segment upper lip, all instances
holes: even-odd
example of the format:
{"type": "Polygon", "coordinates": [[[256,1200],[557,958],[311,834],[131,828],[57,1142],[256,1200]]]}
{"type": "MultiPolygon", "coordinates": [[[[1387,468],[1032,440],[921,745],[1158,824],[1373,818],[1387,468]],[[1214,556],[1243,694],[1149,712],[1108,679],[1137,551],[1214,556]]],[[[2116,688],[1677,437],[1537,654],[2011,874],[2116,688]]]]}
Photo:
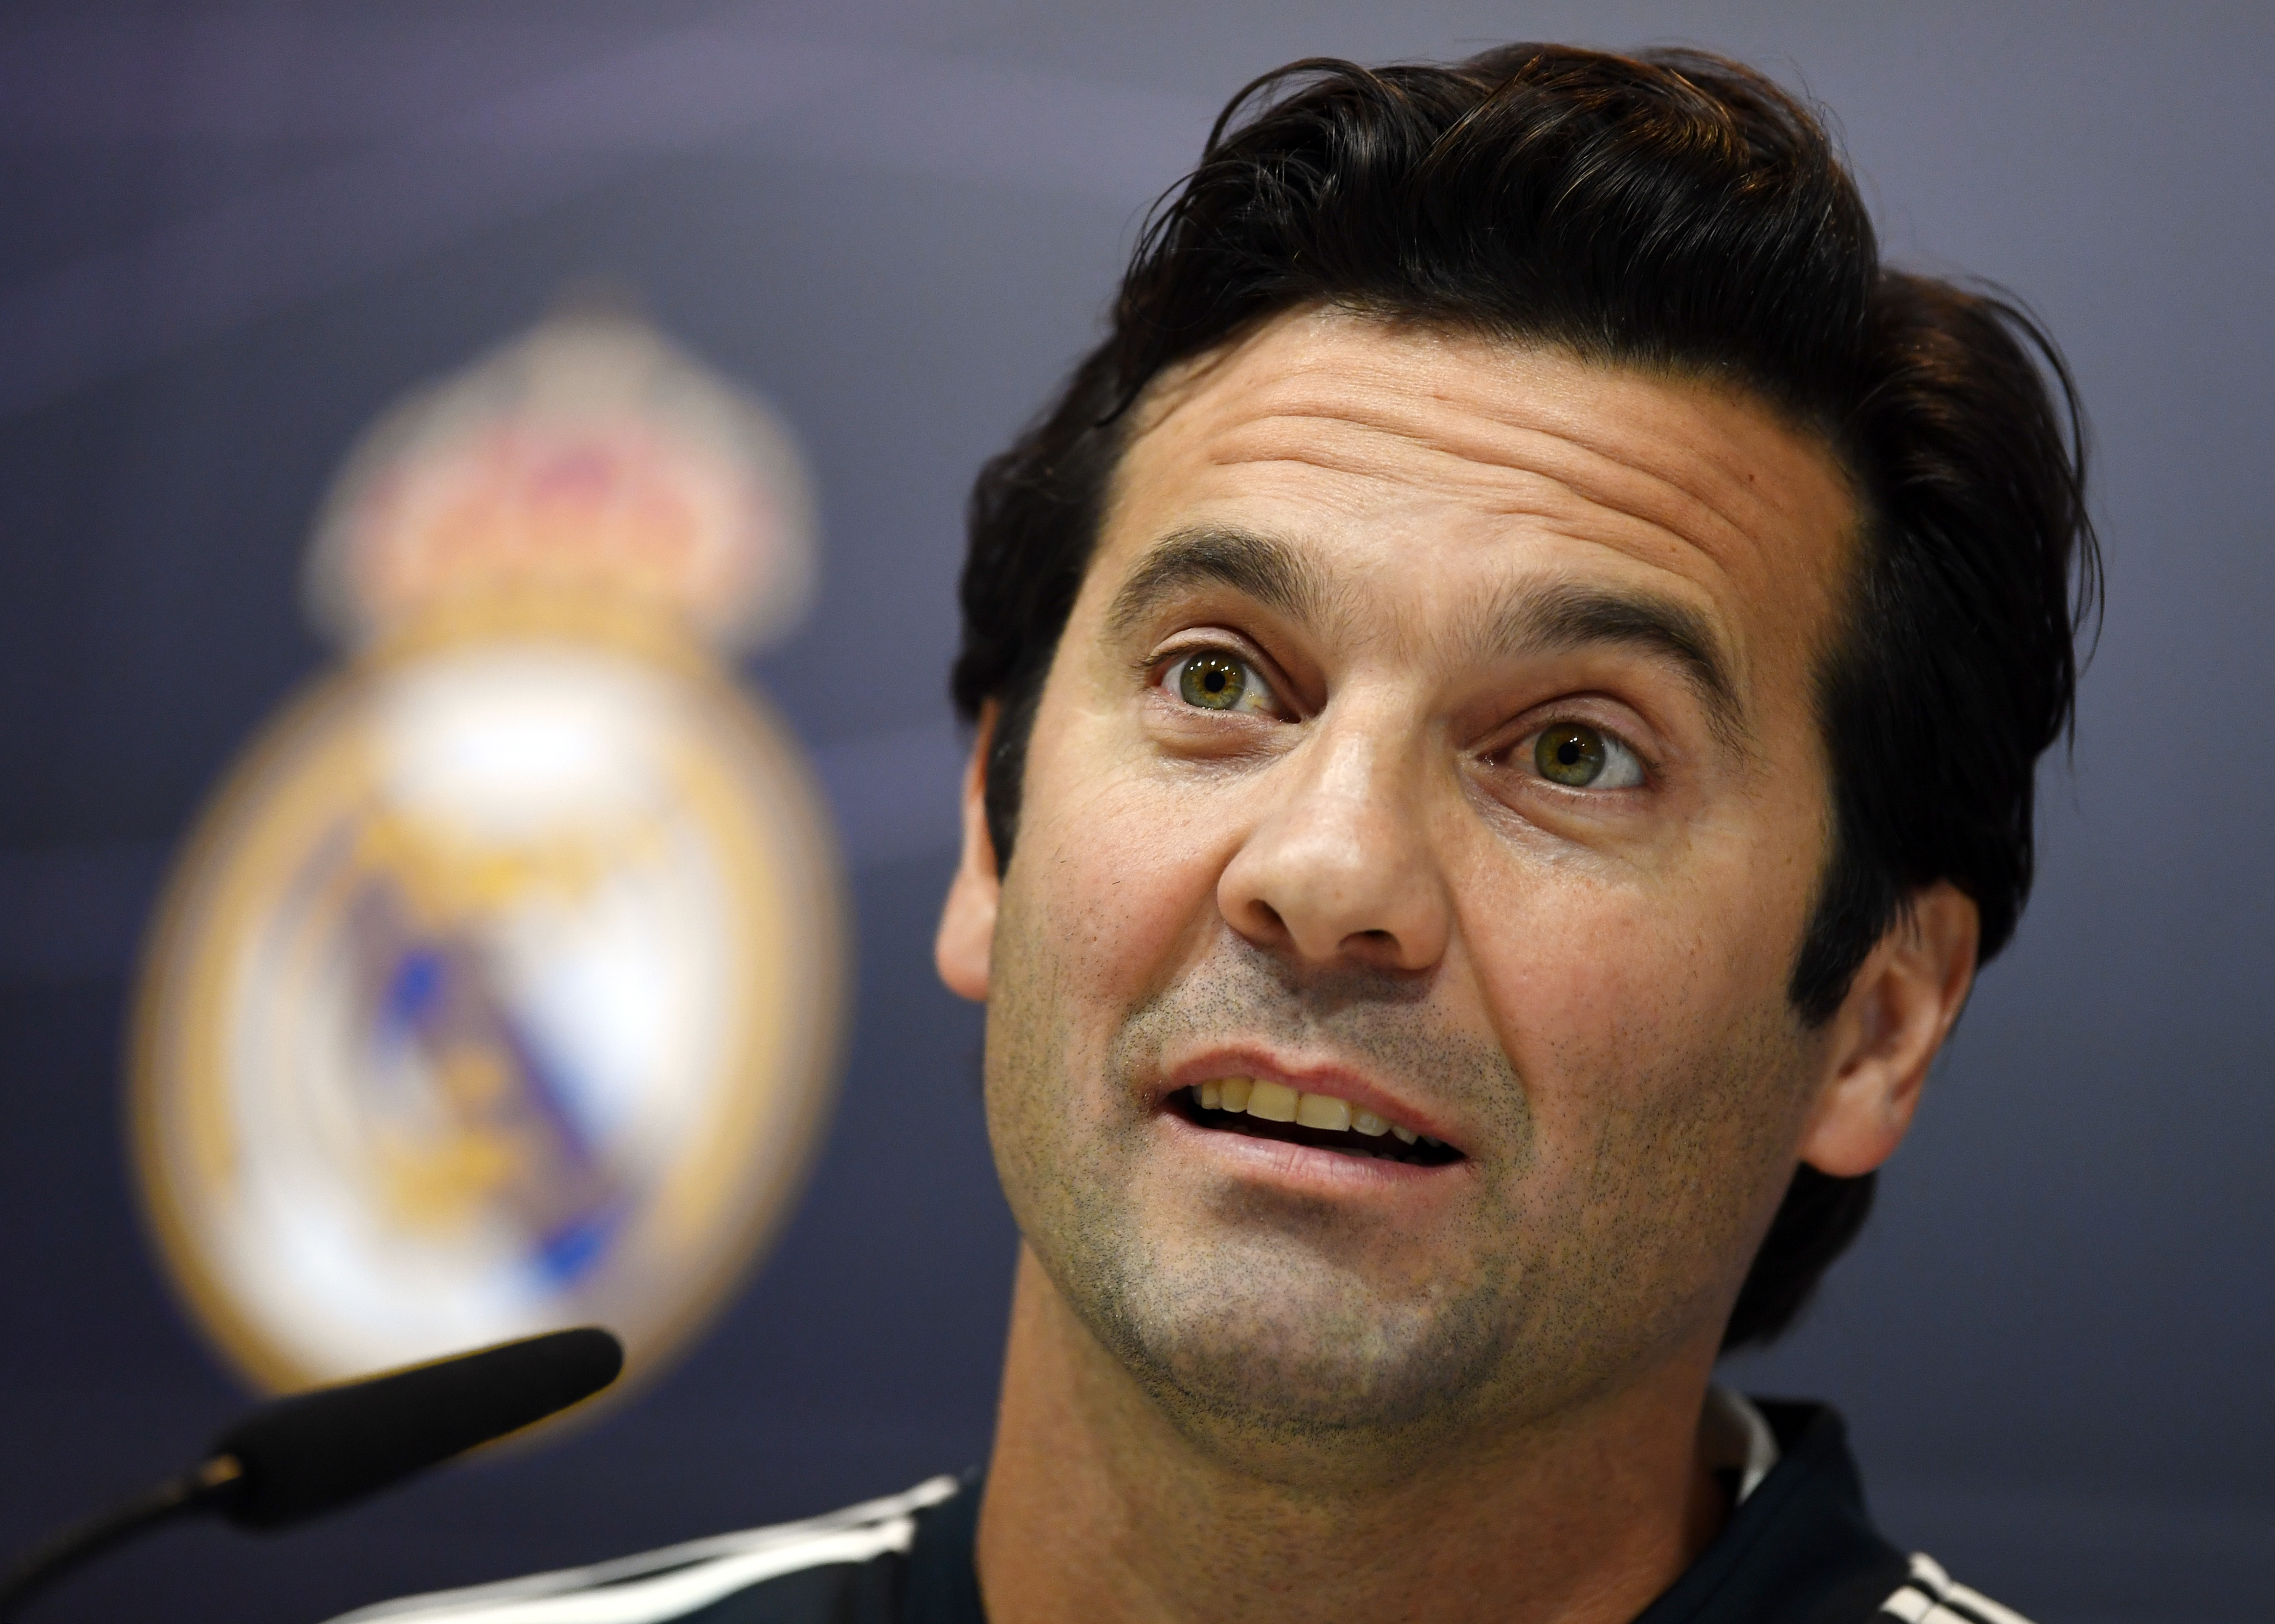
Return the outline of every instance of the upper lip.
{"type": "Polygon", "coordinates": [[[1168,1072],[1154,1102],[1157,1107],[1178,1091],[1234,1076],[1271,1081],[1299,1091],[1331,1095],[1418,1134],[1438,1140],[1457,1152],[1462,1149],[1431,1114],[1355,1069],[1332,1061],[1299,1061],[1257,1046],[1236,1045],[1211,1047],[1183,1061],[1168,1072]]]}

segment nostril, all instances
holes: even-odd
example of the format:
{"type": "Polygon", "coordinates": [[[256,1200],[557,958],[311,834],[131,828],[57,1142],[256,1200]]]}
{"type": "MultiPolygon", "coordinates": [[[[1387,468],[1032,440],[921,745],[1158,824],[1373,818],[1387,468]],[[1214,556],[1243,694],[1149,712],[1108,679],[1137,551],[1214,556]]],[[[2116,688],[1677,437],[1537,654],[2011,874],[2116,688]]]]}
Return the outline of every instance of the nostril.
{"type": "Polygon", "coordinates": [[[1382,969],[1403,968],[1406,956],[1403,942],[1395,932],[1382,928],[1372,928],[1349,933],[1340,943],[1340,952],[1356,961],[1364,962],[1382,969]]]}

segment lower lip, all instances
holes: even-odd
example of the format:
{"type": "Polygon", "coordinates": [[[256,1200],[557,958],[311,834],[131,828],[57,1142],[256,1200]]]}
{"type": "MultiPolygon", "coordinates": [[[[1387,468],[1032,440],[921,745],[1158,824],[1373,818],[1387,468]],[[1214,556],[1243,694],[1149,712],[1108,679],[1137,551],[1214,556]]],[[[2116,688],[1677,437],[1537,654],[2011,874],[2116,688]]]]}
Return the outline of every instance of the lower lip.
{"type": "Polygon", "coordinates": [[[1239,1177],[1319,1195],[1401,1194],[1440,1187],[1469,1165],[1464,1159],[1427,1166],[1362,1155],[1352,1155],[1299,1144],[1199,1127],[1173,1110],[1164,1109],[1158,1118],[1178,1147],[1218,1159],[1239,1177]]]}

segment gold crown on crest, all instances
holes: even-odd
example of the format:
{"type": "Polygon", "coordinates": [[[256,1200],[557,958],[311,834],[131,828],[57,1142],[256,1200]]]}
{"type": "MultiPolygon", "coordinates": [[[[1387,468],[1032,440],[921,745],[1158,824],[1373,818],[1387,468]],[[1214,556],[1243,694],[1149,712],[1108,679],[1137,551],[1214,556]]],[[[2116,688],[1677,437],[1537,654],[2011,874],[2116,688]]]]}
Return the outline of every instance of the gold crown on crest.
{"type": "Polygon", "coordinates": [[[720,648],[744,652],[794,626],[809,605],[814,581],[813,505],[800,453],[784,423],[756,397],[729,383],[636,316],[613,310],[571,308],[393,408],[357,442],[325,502],[308,557],[306,592],[315,619],[350,647],[363,647],[446,612],[475,616],[533,601],[663,613],[720,648]]]}

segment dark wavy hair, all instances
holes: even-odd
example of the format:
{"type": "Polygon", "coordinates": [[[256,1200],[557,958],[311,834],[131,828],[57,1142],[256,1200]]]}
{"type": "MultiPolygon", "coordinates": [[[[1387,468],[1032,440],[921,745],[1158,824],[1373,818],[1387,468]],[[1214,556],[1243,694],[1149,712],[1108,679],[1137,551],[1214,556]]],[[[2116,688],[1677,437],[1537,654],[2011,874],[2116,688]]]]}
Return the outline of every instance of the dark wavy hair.
{"type": "MultiPolygon", "coordinates": [[[[1859,497],[1860,543],[1840,633],[1817,674],[1815,701],[1831,759],[1833,840],[1788,986],[1800,1016],[1818,1024],[1837,1009],[1863,959],[1921,888],[1947,879],[1977,905],[1984,960],[2009,940],[2032,880],[2034,768],[2073,718],[2078,634],[2098,599],[2098,552],[2085,506],[2083,427],[2072,378],[2048,336],[2009,298],[1886,268],[1857,189],[1821,123],[1802,103],[1743,64],[1688,50],[1623,56],[1521,43],[1447,66],[1367,67],[1305,60],[1257,79],[1227,105],[1196,169],[1151,215],[1112,309],[1111,329],[1036,421],[982,470],[971,496],[954,698],[967,720],[997,706],[985,780],[986,822],[1001,864],[1015,841],[1025,748],[1044,678],[1090,558],[1135,399],[1164,368],[1224,345],[1278,313],[1319,304],[1564,350],[1593,363],[1739,385],[1834,449],[1859,497]]],[[[1867,1216],[1874,1179],[1835,1179],[1802,1165],[1753,1264],[1725,1333],[1724,1348],[1769,1341],[1788,1327],[1867,1216]]]]}

